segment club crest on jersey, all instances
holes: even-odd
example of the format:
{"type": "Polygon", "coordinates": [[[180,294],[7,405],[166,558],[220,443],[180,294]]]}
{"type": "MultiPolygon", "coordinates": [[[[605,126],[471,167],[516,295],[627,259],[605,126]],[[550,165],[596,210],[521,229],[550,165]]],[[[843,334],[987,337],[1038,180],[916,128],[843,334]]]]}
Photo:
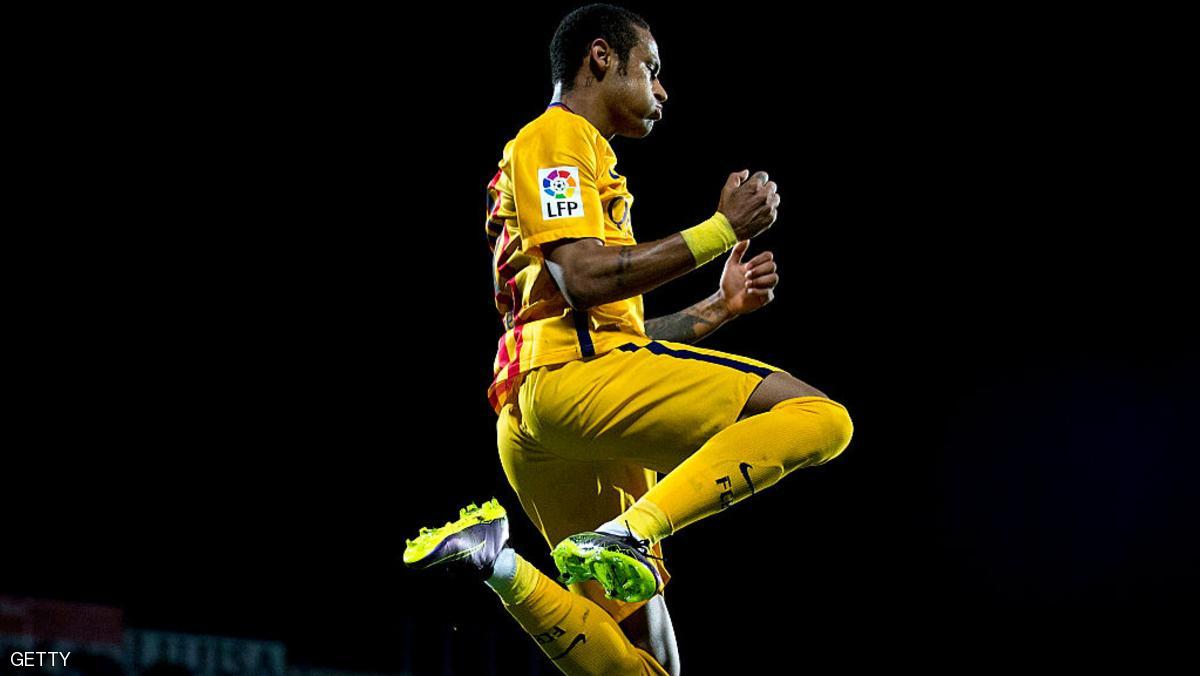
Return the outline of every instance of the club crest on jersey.
{"type": "Polygon", "coordinates": [[[538,169],[542,210],[542,219],[547,220],[584,216],[578,168],[569,166],[538,169]]]}

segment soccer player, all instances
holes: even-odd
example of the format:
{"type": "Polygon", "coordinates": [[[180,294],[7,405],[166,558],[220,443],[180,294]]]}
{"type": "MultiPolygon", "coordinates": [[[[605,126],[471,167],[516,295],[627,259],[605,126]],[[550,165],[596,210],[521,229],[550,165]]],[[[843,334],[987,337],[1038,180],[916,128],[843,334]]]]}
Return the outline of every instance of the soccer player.
{"type": "Polygon", "coordinates": [[[564,18],[550,43],[554,92],[552,104],[506,144],[497,173],[488,186],[487,236],[494,255],[495,302],[504,322],[489,399],[498,414],[499,459],[524,511],[545,537],[566,590],[509,548],[507,514],[496,500],[463,509],[457,521],[421,533],[406,549],[405,562],[414,568],[451,567],[487,581],[512,615],[562,671],[569,674],[678,674],[680,661],[662,590],[670,578],[663,562],[661,540],[771,486],[795,469],[820,465],[841,454],[854,430],[846,408],[784,371],[751,358],[689,346],[727,321],[770,303],[779,277],[770,251],[745,259],[750,240],[773,225],[781,197],[765,172],[740,171],[727,177],[713,217],[660,240],[638,244],[632,231],[632,198],[609,141],[612,136],[645,137],[662,117],[667,94],[658,76],[661,66],[657,44],[645,21],[627,10],[599,3],[575,10],[564,18]],[[672,315],[644,320],[642,294],[728,253],[718,290],[703,301],[672,315]]]}

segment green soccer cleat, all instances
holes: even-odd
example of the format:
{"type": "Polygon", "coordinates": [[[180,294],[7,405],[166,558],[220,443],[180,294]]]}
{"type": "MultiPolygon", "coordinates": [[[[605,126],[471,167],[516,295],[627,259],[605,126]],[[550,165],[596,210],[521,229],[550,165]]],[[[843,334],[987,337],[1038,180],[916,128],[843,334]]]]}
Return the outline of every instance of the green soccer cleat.
{"type": "Polygon", "coordinates": [[[607,598],[630,602],[647,601],[661,590],[661,580],[657,569],[649,559],[658,558],[648,553],[648,542],[638,540],[631,535],[619,536],[596,532],[584,532],[569,537],[558,544],[551,553],[560,574],[559,581],[567,585],[592,579],[596,580],[604,587],[607,598]]]}
{"type": "Polygon", "coordinates": [[[509,533],[506,511],[495,498],[478,506],[473,503],[460,510],[459,519],[439,528],[421,528],[418,537],[413,540],[407,540],[403,560],[406,566],[413,569],[427,569],[437,567],[460,573],[472,578],[485,579],[491,576],[496,558],[507,545],[509,533]]]}

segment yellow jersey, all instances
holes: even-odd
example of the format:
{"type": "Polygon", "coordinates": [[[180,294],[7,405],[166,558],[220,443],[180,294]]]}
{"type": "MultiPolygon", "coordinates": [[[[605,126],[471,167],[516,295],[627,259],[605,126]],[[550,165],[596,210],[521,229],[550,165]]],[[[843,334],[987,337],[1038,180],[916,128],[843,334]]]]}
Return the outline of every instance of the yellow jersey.
{"type": "Polygon", "coordinates": [[[487,187],[486,235],[492,253],[495,304],[506,331],[499,341],[488,398],[497,414],[508,400],[523,373],[534,368],[601,354],[638,338],[645,338],[642,295],[581,310],[571,309],[545,265],[540,246],[562,238],[597,238],[607,246],[636,245],[631,224],[632,196],[627,189],[626,178],[615,173],[616,157],[609,143],[589,121],[558,102],[524,127],[505,145],[499,169],[487,187]]]}

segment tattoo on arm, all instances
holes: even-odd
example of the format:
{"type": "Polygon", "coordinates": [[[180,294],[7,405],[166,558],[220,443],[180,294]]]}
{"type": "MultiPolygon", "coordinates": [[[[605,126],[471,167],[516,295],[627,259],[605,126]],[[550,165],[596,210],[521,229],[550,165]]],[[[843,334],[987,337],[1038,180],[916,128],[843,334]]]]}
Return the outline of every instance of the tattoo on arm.
{"type": "Polygon", "coordinates": [[[648,320],[644,324],[648,336],[655,339],[677,342],[692,343],[714,331],[728,319],[718,299],[710,298],[674,314],[648,320]]]}

